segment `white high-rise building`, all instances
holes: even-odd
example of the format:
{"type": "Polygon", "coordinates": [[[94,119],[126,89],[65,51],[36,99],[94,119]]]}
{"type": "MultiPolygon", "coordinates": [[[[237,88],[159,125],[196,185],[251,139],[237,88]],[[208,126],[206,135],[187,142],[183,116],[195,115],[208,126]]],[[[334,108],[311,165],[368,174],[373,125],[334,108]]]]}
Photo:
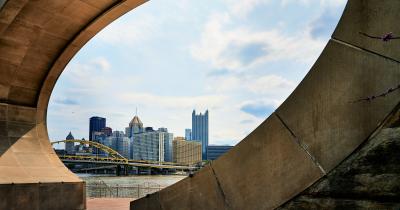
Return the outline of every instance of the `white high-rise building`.
{"type": "Polygon", "coordinates": [[[132,121],[136,122],[137,128],[141,128],[136,130],[132,129],[131,130],[140,132],[134,132],[130,138],[131,142],[130,149],[131,147],[131,153],[130,158],[137,160],[144,160],[164,162],[172,162],[172,146],[173,134],[168,132],[167,128],[160,128],[157,130],[153,130],[150,126],[143,129],[143,125],[140,120],[136,115],[132,121]]]}

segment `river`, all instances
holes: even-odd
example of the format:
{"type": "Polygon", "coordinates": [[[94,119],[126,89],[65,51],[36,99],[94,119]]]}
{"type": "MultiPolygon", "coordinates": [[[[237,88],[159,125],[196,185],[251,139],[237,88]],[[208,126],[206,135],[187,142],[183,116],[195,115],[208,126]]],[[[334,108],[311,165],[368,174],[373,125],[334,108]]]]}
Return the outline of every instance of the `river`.
{"type": "Polygon", "coordinates": [[[151,193],[155,192],[166,187],[175,183],[183,179],[188,176],[176,175],[152,175],[130,176],[117,176],[103,175],[81,174],[76,174],[86,182],[86,189],[87,197],[112,197],[135,198],[139,198],[151,193]]]}

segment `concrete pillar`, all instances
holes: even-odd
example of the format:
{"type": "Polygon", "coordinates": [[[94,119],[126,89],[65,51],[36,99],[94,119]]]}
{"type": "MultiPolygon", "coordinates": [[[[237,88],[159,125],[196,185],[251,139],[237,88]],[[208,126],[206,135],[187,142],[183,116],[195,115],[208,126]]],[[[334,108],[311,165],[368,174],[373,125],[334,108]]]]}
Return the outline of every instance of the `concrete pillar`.
{"type": "Polygon", "coordinates": [[[44,1],[12,0],[0,2],[0,66],[0,209],[86,209],[84,182],[68,170],[58,158],[50,144],[47,132],[46,121],[46,115],[48,102],[55,83],[69,61],[82,46],[99,31],[111,22],[128,11],[145,2],[144,0],[113,1],[109,0],[99,1],[72,1],[68,0],[44,1]]]}

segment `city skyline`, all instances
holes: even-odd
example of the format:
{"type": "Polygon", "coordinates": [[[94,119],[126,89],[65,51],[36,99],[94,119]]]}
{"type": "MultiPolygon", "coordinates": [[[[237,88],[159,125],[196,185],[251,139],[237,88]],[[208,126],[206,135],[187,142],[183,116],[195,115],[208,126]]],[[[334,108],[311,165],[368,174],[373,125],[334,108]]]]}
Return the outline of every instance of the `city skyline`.
{"type": "Polygon", "coordinates": [[[167,0],[160,4],[150,1],[117,20],[98,34],[72,59],[59,79],[50,100],[47,120],[50,139],[60,139],[65,137],[65,132],[71,130],[75,136],[87,138],[87,119],[91,116],[102,116],[107,118],[109,127],[123,128],[137,107],[144,120],[150,122],[156,127],[169,126],[170,131],[180,136],[184,136],[184,131],[190,118],[186,113],[194,109],[203,110],[208,108],[214,112],[210,117],[210,144],[225,145],[234,145],[245,137],[276,109],[302,79],[322,50],[334,28],[343,9],[345,1],[288,1],[270,1],[266,0],[246,1],[233,5],[230,0],[217,1],[171,1],[167,0]]]}

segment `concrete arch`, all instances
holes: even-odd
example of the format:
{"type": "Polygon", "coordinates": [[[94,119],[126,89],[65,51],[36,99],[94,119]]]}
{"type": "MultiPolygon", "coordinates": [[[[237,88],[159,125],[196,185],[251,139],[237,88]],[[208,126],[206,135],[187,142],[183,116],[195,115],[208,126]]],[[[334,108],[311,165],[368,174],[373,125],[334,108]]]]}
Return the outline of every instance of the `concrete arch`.
{"type": "Polygon", "coordinates": [[[0,209],[86,209],[85,187],[83,182],[66,168],[56,155],[49,142],[46,125],[46,111],[51,92],[58,78],[69,61],[85,43],[103,28],[117,18],[146,1],[143,0],[40,0],[36,1],[22,0],[10,0],[5,2],[0,11],[0,196],[2,200],[0,204],[0,209]]]}
{"type": "MultiPolygon", "coordinates": [[[[359,35],[360,31],[371,34],[383,34],[391,31],[400,33],[400,27],[397,23],[400,18],[400,2],[393,0],[353,0],[348,2],[344,13],[332,37],[320,57],[302,82],[285,102],[266,120],[232,150],[195,175],[157,193],[132,203],[133,209],[272,209],[278,207],[298,194],[329,172],[349,155],[373,133],[400,101],[400,92],[396,91],[387,96],[370,101],[351,102],[358,99],[382,92],[400,83],[400,50],[394,42],[384,42],[359,35]]],[[[142,4],[146,0],[8,0],[0,10],[0,196],[5,202],[0,203],[0,209],[85,209],[84,183],[64,167],[51,148],[46,129],[46,110],[52,89],[67,63],[87,41],[108,24],[123,14],[142,4]]]]}

